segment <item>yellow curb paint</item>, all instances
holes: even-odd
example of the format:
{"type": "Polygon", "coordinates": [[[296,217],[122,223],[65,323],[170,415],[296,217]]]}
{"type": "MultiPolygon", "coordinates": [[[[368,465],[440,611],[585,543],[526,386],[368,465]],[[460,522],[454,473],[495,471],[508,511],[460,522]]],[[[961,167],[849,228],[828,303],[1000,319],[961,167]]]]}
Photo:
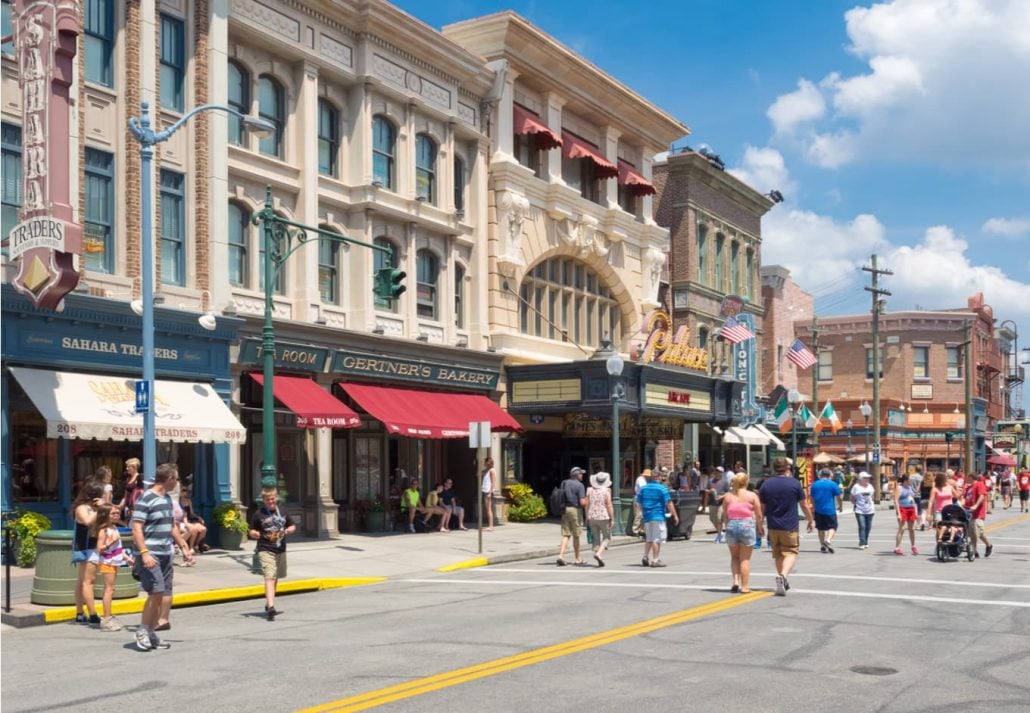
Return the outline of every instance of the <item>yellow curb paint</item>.
{"type": "Polygon", "coordinates": [[[1030,514],[1023,514],[1013,518],[984,527],[985,532],[991,532],[1002,529],[1009,526],[1030,520],[1030,514]]]}
{"type": "Polygon", "coordinates": [[[488,559],[484,558],[475,558],[472,559],[452,564],[437,568],[437,571],[442,572],[448,572],[490,565],[488,559]]]}
{"type": "Polygon", "coordinates": [[[503,658],[439,674],[300,710],[298,713],[338,713],[363,710],[434,691],[605,645],[699,618],[771,596],[772,592],[752,592],[612,630],[503,658]]]}
{"type": "MultiPolygon", "coordinates": [[[[172,601],[173,608],[203,604],[211,604],[253,598],[264,597],[264,585],[257,585],[174,594],[172,601]]],[[[276,594],[286,594],[317,591],[379,583],[387,580],[385,577],[364,577],[360,578],[318,578],[279,582],[276,594]]],[[[143,594],[135,599],[112,602],[112,615],[121,615],[138,613],[142,611],[146,598],[143,594]]],[[[73,620],[76,614],[74,606],[51,609],[44,612],[44,620],[47,624],[73,620]]]]}

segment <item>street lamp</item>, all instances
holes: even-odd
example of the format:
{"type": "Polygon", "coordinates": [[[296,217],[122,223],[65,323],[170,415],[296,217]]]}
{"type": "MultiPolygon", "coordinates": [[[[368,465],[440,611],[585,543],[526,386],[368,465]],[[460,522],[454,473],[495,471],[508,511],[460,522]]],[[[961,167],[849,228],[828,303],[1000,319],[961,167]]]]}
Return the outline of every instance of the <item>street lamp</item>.
{"type": "Polygon", "coordinates": [[[962,439],[962,447],[960,451],[960,459],[958,472],[962,473],[966,473],[965,454],[965,444],[966,440],[963,433],[966,427],[966,422],[965,418],[959,418],[956,423],[956,429],[960,432],[962,439]]]}
{"type": "Polygon", "coordinates": [[[147,397],[146,407],[143,412],[143,478],[145,483],[152,482],[156,471],[155,413],[153,408],[155,363],[153,309],[154,305],[153,282],[152,205],[152,169],[153,147],[167,140],[192,117],[202,112],[213,110],[223,111],[241,118],[243,127],[254,131],[260,136],[274,131],[274,125],[263,119],[243,114],[230,107],[216,104],[207,104],[194,108],[168,128],[155,132],[151,127],[148,101],[141,101],[141,118],[129,118],[128,123],[129,130],[140,145],[141,170],[141,268],[143,388],[147,397]]]}
{"type": "MultiPolygon", "coordinates": [[[[863,417],[865,422],[864,429],[864,471],[869,473],[869,419],[872,412],[872,407],[865,401],[860,405],[859,410],[863,417]]],[[[877,480],[874,485],[876,501],[879,501],[880,495],[880,484],[877,480]]]]}
{"type": "Polygon", "coordinates": [[[845,423],[848,433],[847,449],[847,454],[849,458],[852,454],[852,430],[854,425],[853,420],[849,418],[845,423]]]}
{"type": "MultiPolygon", "coordinates": [[[[274,410],[274,369],[276,348],[273,320],[275,286],[281,270],[290,256],[310,242],[329,240],[333,242],[360,245],[387,254],[389,265],[393,265],[393,249],[345,237],[335,232],[299,223],[281,217],[274,212],[271,186],[267,186],[264,208],[253,215],[252,223],[262,225],[264,254],[263,270],[264,282],[264,322],[262,332],[262,431],[263,455],[261,484],[263,488],[277,486],[274,410]]],[[[373,275],[374,291],[377,297],[386,300],[396,299],[407,289],[402,283],[407,274],[396,267],[385,267],[373,275]]]]}
{"type": "Polygon", "coordinates": [[[799,391],[795,388],[791,388],[788,392],[788,401],[791,406],[792,428],[792,467],[795,477],[798,477],[799,473],[797,466],[797,416],[798,406],[802,400],[799,391]]]}
{"type": "Polygon", "coordinates": [[[613,346],[613,354],[606,360],[606,369],[611,378],[612,424],[612,464],[613,486],[616,490],[613,494],[613,507],[614,513],[613,534],[624,534],[624,524],[621,519],[621,497],[623,473],[620,464],[620,416],[619,412],[621,401],[624,396],[624,388],[620,378],[624,367],[624,360],[613,346]]]}

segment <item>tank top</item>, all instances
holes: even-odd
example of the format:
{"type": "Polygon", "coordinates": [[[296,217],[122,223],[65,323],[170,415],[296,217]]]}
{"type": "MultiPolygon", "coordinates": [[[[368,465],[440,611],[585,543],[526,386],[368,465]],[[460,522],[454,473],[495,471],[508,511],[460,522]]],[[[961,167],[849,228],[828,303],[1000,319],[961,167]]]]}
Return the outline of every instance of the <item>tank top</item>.
{"type": "Polygon", "coordinates": [[[491,473],[492,469],[486,469],[483,473],[481,489],[481,493],[487,494],[492,493],[492,482],[491,473]]]}
{"type": "Polygon", "coordinates": [[[908,486],[902,486],[899,493],[899,507],[910,508],[915,507],[913,496],[913,489],[908,486]]]}
{"type": "Polygon", "coordinates": [[[727,503],[726,508],[727,519],[753,519],[754,507],[753,502],[735,499],[731,502],[727,503]]]}
{"type": "Polygon", "coordinates": [[[90,527],[76,521],[75,524],[73,544],[73,550],[79,551],[95,549],[97,544],[97,538],[90,535],[90,527]]]}
{"type": "Polygon", "coordinates": [[[953,497],[949,489],[943,490],[938,490],[935,488],[934,512],[938,513],[947,505],[952,504],[953,500],[953,497]]]}
{"type": "Polygon", "coordinates": [[[590,487],[587,491],[588,502],[587,519],[596,521],[609,520],[608,510],[606,506],[605,489],[590,487]]]}

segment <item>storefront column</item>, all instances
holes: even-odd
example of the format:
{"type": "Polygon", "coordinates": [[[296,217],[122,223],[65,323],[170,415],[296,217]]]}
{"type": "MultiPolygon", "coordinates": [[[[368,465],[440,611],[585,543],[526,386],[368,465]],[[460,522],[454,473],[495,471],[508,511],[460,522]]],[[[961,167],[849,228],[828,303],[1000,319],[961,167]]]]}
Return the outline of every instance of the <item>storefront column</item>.
{"type": "Polygon", "coordinates": [[[333,469],[332,448],[333,443],[332,430],[327,428],[320,428],[315,430],[315,445],[317,469],[317,494],[316,498],[317,538],[333,538],[338,536],[339,510],[337,505],[332,498],[333,469]]]}
{"type": "Polygon", "coordinates": [[[9,390],[9,378],[3,378],[0,382],[0,402],[4,406],[0,410],[0,477],[2,477],[2,490],[0,490],[0,507],[5,513],[13,509],[12,496],[10,463],[12,458],[10,443],[8,418],[9,390]]]}

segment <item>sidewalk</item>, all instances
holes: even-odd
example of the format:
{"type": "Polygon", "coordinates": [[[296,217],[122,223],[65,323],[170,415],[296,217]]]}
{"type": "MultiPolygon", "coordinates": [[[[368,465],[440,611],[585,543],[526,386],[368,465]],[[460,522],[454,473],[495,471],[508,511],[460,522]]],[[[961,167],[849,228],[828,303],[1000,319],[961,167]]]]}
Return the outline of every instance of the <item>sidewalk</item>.
{"type": "MultiPolygon", "coordinates": [[[[369,534],[343,534],[332,540],[289,539],[288,547],[288,577],[279,583],[280,594],[377,583],[391,577],[407,576],[434,570],[446,571],[556,555],[560,544],[560,527],[556,520],[547,519],[530,523],[511,523],[497,526],[493,532],[483,532],[483,548],[480,554],[477,530],[416,534],[385,533],[369,534]]],[[[173,607],[189,606],[263,597],[263,580],[250,572],[253,544],[244,543],[244,549],[238,551],[212,550],[198,557],[194,567],[176,567],[173,607]]],[[[74,619],[74,606],[46,606],[29,603],[34,571],[11,566],[11,612],[2,612],[2,623],[20,628],[74,619]]],[[[141,611],[143,602],[141,598],[114,600],[114,613],[124,615],[141,611]]],[[[639,543],[637,537],[615,537],[613,544],[639,543]]],[[[590,553],[584,534],[581,540],[585,553],[590,553]]]]}

